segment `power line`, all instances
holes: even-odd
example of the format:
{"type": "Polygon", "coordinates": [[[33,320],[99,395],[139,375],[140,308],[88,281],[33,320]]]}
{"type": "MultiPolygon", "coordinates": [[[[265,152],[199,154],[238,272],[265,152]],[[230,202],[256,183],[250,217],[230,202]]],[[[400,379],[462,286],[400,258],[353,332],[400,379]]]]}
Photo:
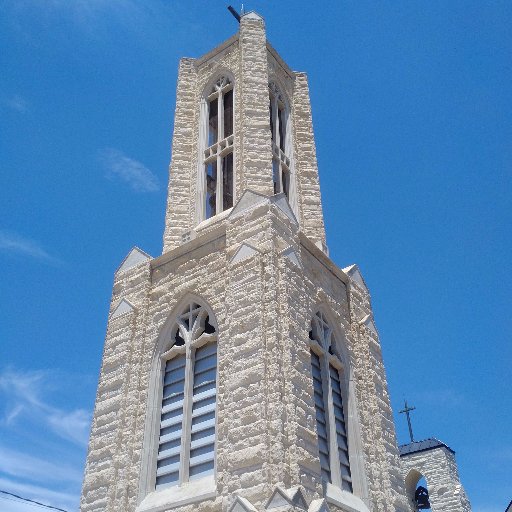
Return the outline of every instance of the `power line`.
{"type": "Polygon", "coordinates": [[[0,493],[11,496],[20,500],[36,505],[50,509],[56,510],[62,512],[69,512],[61,508],[59,508],[36,501],[26,498],[20,496],[6,491],[0,490],[0,493]]]}
{"type": "MultiPolygon", "coordinates": [[[[0,495],[0,500],[10,501],[16,503],[23,503],[23,502],[16,498],[0,495]]],[[[29,506],[40,508],[44,508],[40,505],[38,505],[34,503],[28,503],[27,501],[26,505],[29,506]]]]}

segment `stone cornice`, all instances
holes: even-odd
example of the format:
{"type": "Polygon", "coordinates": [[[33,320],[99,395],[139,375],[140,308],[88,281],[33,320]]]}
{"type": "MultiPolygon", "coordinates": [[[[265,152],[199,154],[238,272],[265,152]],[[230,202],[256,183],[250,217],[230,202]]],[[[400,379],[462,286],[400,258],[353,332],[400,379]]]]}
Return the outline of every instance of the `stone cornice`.
{"type": "Polygon", "coordinates": [[[304,233],[300,232],[299,237],[301,245],[326,267],[330,271],[348,287],[350,286],[350,279],[348,275],[341,269],[321,250],[307,237],[304,233]]]}
{"type": "Polygon", "coordinates": [[[281,67],[289,76],[292,80],[295,80],[295,72],[289,68],[289,67],[280,56],[278,53],[268,41],[267,42],[266,44],[268,52],[274,57],[277,62],[281,67]]]}
{"type": "Polygon", "coordinates": [[[237,33],[231,37],[227,40],[209,52],[195,60],[194,64],[197,68],[204,64],[209,60],[228,48],[239,40],[239,33],[237,33]]]}
{"type": "Polygon", "coordinates": [[[201,247],[213,241],[225,236],[226,232],[226,227],[225,223],[220,223],[218,226],[200,235],[188,242],[183,244],[176,248],[166,252],[159,257],[151,261],[151,269],[155,270],[160,267],[201,247]]]}

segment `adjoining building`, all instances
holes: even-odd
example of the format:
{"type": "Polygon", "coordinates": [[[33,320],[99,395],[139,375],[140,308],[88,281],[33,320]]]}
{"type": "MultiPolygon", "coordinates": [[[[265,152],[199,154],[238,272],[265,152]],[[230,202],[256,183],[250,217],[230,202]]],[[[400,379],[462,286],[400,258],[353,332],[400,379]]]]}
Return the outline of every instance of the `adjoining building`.
{"type": "Polygon", "coordinates": [[[434,438],[414,442],[399,446],[402,469],[404,475],[407,495],[410,504],[435,511],[467,511],[471,510],[470,504],[459,478],[455,457],[455,453],[449,446],[434,438]],[[419,499],[418,484],[423,477],[428,483],[426,507],[422,507],[419,499]]]}

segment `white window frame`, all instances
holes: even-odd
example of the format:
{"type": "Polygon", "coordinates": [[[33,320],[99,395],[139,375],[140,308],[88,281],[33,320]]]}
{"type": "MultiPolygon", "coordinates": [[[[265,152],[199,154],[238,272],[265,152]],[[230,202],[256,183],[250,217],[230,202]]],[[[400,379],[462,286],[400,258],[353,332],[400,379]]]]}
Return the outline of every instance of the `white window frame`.
{"type": "Polygon", "coordinates": [[[275,193],[286,193],[286,195],[290,201],[292,182],[291,141],[291,133],[290,112],[287,101],[275,81],[269,82],[269,103],[270,123],[272,127],[271,133],[275,134],[271,141],[272,145],[272,166],[277,165],[278,173],[275,193]],[[284,135],[285,133],[284,141],[281,140],[280,122],[278,112],[283,111],[284,135]],[[283,183],[285,175],[288,182],[288,190],[285,192],[283,183]],[[284,150],[280,148],[282,141],[284,150]]]}
{"type": "MultiPolygon", "coordinates": [[[[139,488],[139,503],[136,512],[157,512],[171,508],[216,497],[217,447],[217,412],[215,418],[214,473],[193,480],[194,486],[185,485],[190,481],[189,475],[190,465],[190,444],[193,397],[194,361],[195,352],[200,348],[211,343],[216,344],[218,357],[218,329],[216,320],[210,308],[198,298],[192,297],[180,303],[177,313],[168,320],[158,340],[151,374],[143,452],[142,457],[143,462],[139,488]],[[180,466],[178,483],[156,490],[156,479],[162,406],[163,386],[166,363],[173,358],[183,354],[186,358],[186,374],[184,392],[180,466]],[[200,310],[196,320],[189,331],[181,318],[192,305],[198,306],[200,310]],[[202,333],[198,336],[199,327],[204,325],[207,316],[215,330],[213,334],[202,333]],[[180,346],[175,345],[175,336],[178,329],[185,343],[180,346]]],[[[218,361],[216,371],[216,402],[218,389],[218,361]]]]}
{"type": "Polygon", "coordinates": [[[336,420],[334,410],[330,372],[330,365],[338,372],[343,403],[343,410],[348,448],[347,453],[351,476],[349,481],[354,493],[354,474],[351,453],[352,439],[350,435],[348,406],[347,369],[339,354],[337,341],[329,320],[323,311],[318,310],[311,320],[311,329],[314,339],[309,338],[309,348],[320,358],[323,397],[326,421],[327,439],[328,446],[331,482],[325,482],[342,489],[344,480],[341,474],[336,429],[336,420]]]}
{"type": "Polygon", "coordinates": [[[206,88],[201,107],[199,168],[198,172],[199,180],[198,188],[197,223],[221,214],[224,210],[222,160],[231,153],[233,157],[232,196],[235,203],[235,153],[234,149],[235,127],[235,89],[233,77],[227,72],[218,76],[215,81],[206,88]],[[207,180],[207,164],[215,161],[217,168],[216,199],[216,214],[209,217],[206,216],[207,180]],[[225,94],[233,90],[233,134],[224,137],[224,112],[223,103],[225,94]],[[217,141],[209,146],[209,103],[217,98],[217,141]]]}

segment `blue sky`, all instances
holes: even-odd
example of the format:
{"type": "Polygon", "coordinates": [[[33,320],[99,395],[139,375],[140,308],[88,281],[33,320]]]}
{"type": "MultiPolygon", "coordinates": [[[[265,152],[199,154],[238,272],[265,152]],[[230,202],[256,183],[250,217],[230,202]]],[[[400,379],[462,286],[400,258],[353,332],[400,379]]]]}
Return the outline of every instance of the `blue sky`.
{"type": "MultiPolygon", "coordinates": [[[[510,286],[512,152],[511,101],[512,3],[504,1],[337,1],[317,3],[285,0],[245,3],[266,17],[269,40],[293,69],[308,71],[328,240],[332,259],[342,267],[358,262],[371,291],[387,370],[399,441],[407,442],[406,421],[397,414],[405,397],[418,408],[412,415],[416,439],[436,436],[456,450],[462,480],[475,512],[502,512],[512,497],[512,457],[510,368],[512,363],[510,286]]],[[[133,244],[156,256],[161,250],[178,58],[200,56],[238,30],[224,2],[167,0],[1,0],[0,11],[0,488],[76,512],[114,271],[133,244]]],[[[37,508],[0,498],[3,512],[29,512],[37,508]]]]}

